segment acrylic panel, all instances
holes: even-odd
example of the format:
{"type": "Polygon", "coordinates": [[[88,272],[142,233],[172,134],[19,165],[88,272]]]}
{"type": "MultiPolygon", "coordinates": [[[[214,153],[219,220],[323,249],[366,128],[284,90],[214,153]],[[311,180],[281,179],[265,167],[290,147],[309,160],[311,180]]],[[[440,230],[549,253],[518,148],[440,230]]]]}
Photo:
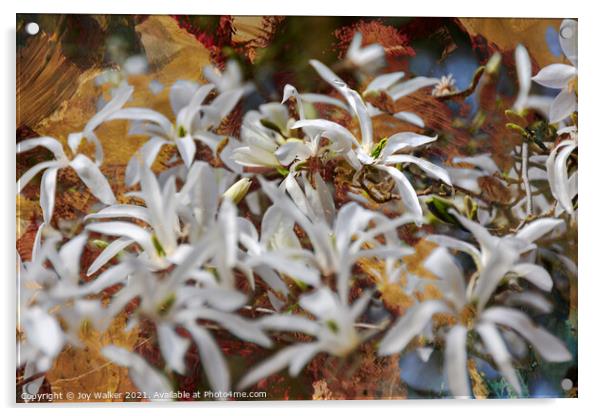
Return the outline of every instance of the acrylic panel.
{"type": "Polygon", "coordinates": [[[577,19],[269,16],[95,15],[21,14],[17,16],[17,323],[16,401],[21,402],[404,399],[577,397],[577,256],[578,202],[577,19]]]}

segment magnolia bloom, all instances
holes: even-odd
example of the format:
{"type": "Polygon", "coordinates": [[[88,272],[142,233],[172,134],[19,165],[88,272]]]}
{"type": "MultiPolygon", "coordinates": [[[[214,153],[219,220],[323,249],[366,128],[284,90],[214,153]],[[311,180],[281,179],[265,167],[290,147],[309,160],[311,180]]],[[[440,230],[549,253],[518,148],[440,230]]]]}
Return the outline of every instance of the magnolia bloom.
{"type": "Polygon", "coordinates": [[[42,209],[44,222],[49,224],[53,214],[58,170],[70,167],[74,169],[78,176],[96,198],[105,204],[115,203],[115,197],[109,183],[96,164],[86,156],[82,154],[77,154],[70,160],[64,152],[62,144],[57,140],[51,137],[40,137],[22,141],[17,144],[17,153],[25,152],[39,146],[46,148],[54,154],[54,160],[41,162],[31,168],[22,175],[17,182],[17,192],[20,193],[30,181],[39,173],[43,171],[40,188],[40,204],[42,209]]]}
{"type": "Polygon", "coordinates": [[[350,66],[363,72],[370,73],[374,73],[385,65],[385,51],[383,47],[377,43],[362,47],[362,35],[360,32],[356,32],[347,50],[344,62],[350,66]]]}
{"type": "Polygon", "coordinates": [[[345,357],[357,348],[360,343],[370,335],[371,331],[358,331],[355,326],[356,321],[365,309],[370,299],[370,292],[366,292],[354,303],[350,305],[339,297],[328,288],[323,287],[309,294],[301,296],[299,303],[302,308],[313,315],[317,319],[313,320],[299,316],[284,314],[276,314],[259,319],[259,325],[266,330],[298,332],[315,337],[315,341],[295,344],[284,348],[273,356],[249,371],[238,384],[238,389],[244,389],[256,383],[260,380],[285,368],[289,367],[289,374],[293,377],[297,376],[316,354],[323,352],[339,357],[345,357]]]}
{"type": "Polygon", "coordinates": [[[416,192],[403,172],[391,165],[410,163],[416,165],[429,175],[451,186],[451,181],[446,170],[426,160],[407,154],[396,154],[401,151],[407,151],[435,141],[438,137],[430,137],[408,132],[395,134],[374,143],[372,122],[367,107],[357,92],[351,89],[324,65],[317,61],[311,61],[314,67],[347,101],[359,123],[361,132],[361,139],[356,138],[348,129],[334,122],[322,119],[297,121],[292,127],[309,127],[322,130],[322,136],[335,140],[348,143],[350,150],[344,155],[349,164],[357,171],[367,168],[380,170],[391,176],[395,182],[400,193],[401,198],[408,212],[415,216],[417,222],[421,222],[422,210],[416,192]]]}
{"type": "Polygon", "coordinates": [[[243,83],[243,75],[240,66],[236,60],[229,60],[226,64],[224,71],[220,71],[218,68],[208,65],[203,68],[203,74],[206,80],[217,88],[220,93],[232,91],[243,91],[243,94],[250,92],[253,88],[252,84],[248,83],[243,83]]]}
{"type": "Polygon", "coordinates": [[[571,154],[578,146],[578,138],[576,126],[571,126],[564,129],[559,130],[557,134],[569,133],[570,139],[563,140],[554,147],[546,161],[547,176],[552,194],[558,202],[563,210],[572,215],[574,211],[572,199],[577,195],[577,170],[569,176],[567,161],[571,154]]]}
{"type": "MultiPolygon", "coordinates": [[[[411,254],[413,250],[402,245],[396,233],[397,228],[414,220],[412,216],[406,215],[391,219],[380,213],[368,210],[353,202],[345,204],[335,216],[328,208],[334,206],[322,189],[315,190],[305,181],[305,192],[300,187],[295,178],[289,176],[283,185],[291,197],[276,189],[273,184],[260,179],[263,189],[283,215],[289,216],[304,230],[312,244],[312,251],[296,247],[281,250],[274,254],[288,258],[300,258],[306,261],[308,265],[320,271],[323,276],[335,275],[340,298],[347,299],[349,290],[352,267],[358,259],[371,257],[386,258],[392,257],[398,259],[405,255],[411,254]],[[385,243],[381,244],[378,240],[378,236],[384,236],[385,243]],[[321,195],[321,201],[315,199],[321,195]]],[[[260,259],[264,262],[267,257],[264,253],[260,259]]],[[[315,175],[318,183],[319,175],[315,175]]],[[[319,189],[325,185],[318,185],[319,189]]]]}
{"type": "Polygon", "coordinates": [[[522,257],[538,247],[533,243],[562,224],[562,220],[546,218],[536,220],[527,224],[515,234],[508,234],[502,237],[491,235],[486,228],[451,211],[450,213],[455,216],[465,229],[471,233],[479,244],[480,249],[462,240],[442,235],[429,235],[428,239],[444,247],[460,251],[470,255],[477,269],[468,286],[469,301],[475,302],[478,311],[482,310],[505,276],[510,273],[525,279],[543,290],[551,290],[552,280],[548,273],[544,268],[525,261],[522,257]]]}
{"type": "Polygon", "coordinates": [[[563,64],[551,64],[541,69],[532,79],[539,84],[549,88],[562,90],[551,103],[549,111],[549,119],[550,123],[556,123],[562,121],[577,110],[577,67],[578,63],[577,54],[577,37],[578,25],[577,21],[569,19],[564,19],[560,27],[559,36],[559,43],[566,58],[570,61],[571,65],[563,64]]]}
{"type": "Polygon", "coordinates": [[[86,216],[85,220],[111,219],[113,221],[101,222],[91,222],[86,226],[86,230],[110,236],[118,237],[118,239],[109,244],[90,267],[88,274],[92,274],[102,267],[113,257],[133,243],[137,244],[143,251],[143,258],[149,262],[149,266],[155,268],[163,268],[178,260],[187,250],[187,246],[178,244],[178,238],[182,234],[177,209],[175,176],[169,177],[162,190],[155,176],[148,167],[143,166],[140,173],[141,185],[140,197],[144,200],[145,206],[122,204],[112,205],[96,213],[86,216]],[[150,230],[144,228],[131,222],[114,221],[119,218],[127,218],[140,221],[149,225],[150,230]]]}
{"type": "MultiPolygon", "coordinates": [[[[490,306],[486,308],[474,308],[475,296],[483,296],[475,300],[480,304],[486,304],[493,293],[475,290],[471,285],[466,286],[463,274],[445,248],[437,248],[424,265],[441,279],[441,283],[444,295],[443,299],[426,301],[411,308],[393,325],[380,344],[378,352],[382,355],[389,355],[403,350],[411,341],[428,327],[436,314],[453,315],[454,322],[443,334],[445,345],[445,370],[451,394],[457,397],[466,398],[471,397],[471,388],[467,373],[468,350],[473,348],[490,355],[503,376],[517,393],[521,395],[521,385],[512,365],[512,354],[506,344],[511,340],[519,342],[513,330],[531,344],[544,360],[551,362],[563,362],[571,359],[571,354],[559,340],[542,328],[535,325],[524,312],[505,306],[490,306]],[[474,336],[469,337],[473,330],[482,344],[476,344],[474,336]]],[[[532,291],[509,296],[509,301],[542,309],[545,312],[549,312],[549,304],[532,291]]],[[[543,268],[538,273],[545,273],[546,285],[545,290],[550,291],[552,282],[543,268]]],[[[537,273],[531,268],[532,275],[537,273]]],[[[456,247],[462,242],[458,241],[456,247]]]]}
{"type": "Polygon", "coordinates": [[[139,180],[141,166],[151,166],[163,146],[167,144],[175,144],[186,168],[192,164],[196,150],[194,140],[198,140],[206,144],[215,152],[222,138],[211,131],[212,128],[218,127],[222,120],[230,113],[241,97],[243,91],[239,89],[224,92],[220,94],[209,104],[204,103],[215,86],[211,84],[200,85],[190,81],[178,81],[171,87],[169,96],[171,107],[176,119],[174,124],[164,115],[151,109],[131,107],[120,110],[114,113],[110,118],[131,120],[136,122],[130,132],[149,135],[150,138],[130,161],[126,170],[126,185],[135,185],[139,180]]]}

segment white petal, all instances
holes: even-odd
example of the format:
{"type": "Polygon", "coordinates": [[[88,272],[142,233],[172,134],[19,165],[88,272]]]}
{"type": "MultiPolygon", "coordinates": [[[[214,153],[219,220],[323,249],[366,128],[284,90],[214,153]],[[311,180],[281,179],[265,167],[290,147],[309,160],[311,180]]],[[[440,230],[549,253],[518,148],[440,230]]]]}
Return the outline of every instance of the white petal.
{"type": "Polygon", "coordinates": [[[191,167],[190,166],[194,160],[194,158],[196,151],[196,147],[194,141],[190,135],[186,135],[185,137],[175,139],[176,146],[181,157],[187,167],[191,167]]]}
{"type": "Polygon", "coordinates": [[[539,239],[563,223],[563,221],[558,219],[547,218],[543,218],[529,223],[520,230],[516,235],[516,237],[525,241],[531,243],[539,239]]]}
{"type": "Polygon", "coordinates": [[[521,263],[514,266],[511,271],[524,278],[542,290],[549,291],[552,289],[553,283],[552,279],[550,275],[543,267],[532,264],[526,263],[521,263]]]}
{"type": "Polygon", "coordinates": [[[549,115],[550,123],[556,123],[563,120],[571,115],[577,108],[577,98],[574,92],[566,90],[562,90],[556,97],[550,106],[549,111],[549,115]]]}
{"type": "Polygon", "coordinates": [[[157,124],[161,129],[163,134],[167,137],[171,135],[173,128],[172,124],[167,117],[160,113],[150,109],[130,107],[130,108],[121,109],[112,114],[108,119],[121,119],[139,121],[148,121],[157,124]]]}
{"type": "Polygon", "coordinates": [[[464,326],[456,325],[449,332],[446,337],[445,348],[445,367],[451,394],[457,398],[471,398],[471,390],[468,378],[467,369],[467,363],[466,340],[467,330],[464,326]]]}
{"type": "Polygon", "coordinates": [[[197,345],[205,373],[209,380],[210,385],[213,391],[220,392],[226,392],[230,390],[230,376],[227,364],[219,347],[209,332],[193,324],[186,326],[197,345]]]}
{"type": "Polygon", "coordinates": [[[295,356],[290,360],[289,373],[292,377],[297,377],[301,371],[310,360],[320,351],[321,347],[320,343],[317,342],[304,345],[299,345],[296,352],[295,356]]]}
{"type": "Polygon", "coordinates": [[[208,309],[203,309],[198,311],[198,318],[212,320],[218,323],[234,335],[243,340],[255,343],[264,347],[269,347],[272,345],[272,341],[266,336],[255,321],[243,318],[235,314],[208,309]]]}
{"type": "Polygon", "coordinates": [[[551,362],[565,362],[571,360],[571,354],[560,340],[559,340],[544,329],[535,325],[528,316],[521,312],[513,309],[502,307],[492,307],[483,312],[482,319],[512,328],[529,341],[544,359],[551,362]]]}
{"type": "Polygon", "coordinates": [[[422,221],[422,209],[416,193],[409,181],[404,174],[394,167],[382,165],[376,165],[377,168],[386,172],[393,177],[405,207],[409,213],[415,216],[417,221],[422,221]]]}
{"type": "Polygon", "coordinates": [[[178,335],[172,325],[167,323],[159,323],[157,326],[157,333],[160,350],[168,366],[180,374],[186,374],[185,355],[190,344],[189,340],[178,335]]]}
{"type": "Polygon", "coordinates": [[[47,168],[42,177],[40,192],[40,203],[43,213],[44,222],[50,223],[53,213],[55,202],[56,181],[57,177],[58,167],[47,168]]]}
{"type": "Polygon", "coordinates": [[[398,84],[389,89],[388,93],[394,101],[411,94],[416,91],[425,87],[430,86],[437,84],[440,80],[437,78],[431,78],[423,77],[419,76],[407,81],[398,84]]]}
{"type": "Polygon", "coordinates": [[[577,71],[576,68],[570,65],[562,64],[551,64],[541,69],[532,79],[539,84],[550,88],[561,89],[565,87],[573,77],[577,75],[577,71]]]}
{"type": "Polygon", "coordinates": [[[298,160],[302,161],[308,159],[311,155],[311,150],[307,144],[303,142],[299,141],[288,141],[276,150],[275,155],[278,159],[282,165],[287,166],[294,162],[292,161],[298,160]]]}
{"type": "Polygon", "coordinates": [[[108,245],[94,261],[90,266],[86,273],[88,277],[93,274],[106,264],[110,260],[120,252],[126,248],[134,242],[134,241],[128,238],[123,238],[123,237],[115,240],[108,245]]]}
{"type": "Polygon", "coordinates": [[[259,320],[260,327],[269,330],[293,332],[301,332],[310,335],[317,335],[321,329],[320,325],[316,322],[300,316],[292,315],[270,315],[259,320]]]}
{"type": "Polygon", "coordinates": [[[123,218],[130,218],[140,220],[149,223],[150,221],[149,213],[147,208],[139,205],[117,204],[105,208],[95,213],[87,215],[83,220],[86,221],[93,219],[123,218]]]}
{"type": "Polygon", "coordinates": [[[374,78],[368,85],[362,94],[365,96],[371,92],[377,92],[383,90],[385,90],[404,77],[404,72],[394,72],[381,75],[374,78]]]}
{"type": "Polygon", "coordinates": [[[346,104],[342,101],[333,97],[326,95],[322,94],[308,93],[303,93],[299,95],[303,101],[310,103],[320,103],[332,105],[338,107],[347,111],[350,111],[346,104]]]}
{"type": "Polygon", "coordinates": [[[424,128],[425,126],[423,119],[415,113],[402,111],[394,114],[393,117],[402,121],[412,124],[421,128],[424,128]]]}
{"type": "Polygon", "coordinates": [[[378,351],[379,355],[390,355],[402,351],[412,339],[420,333],[428,324],[435,313],[439,313],[448,312],[449,310],[443,302],[434,300],[430,300],[418,304],[407,311],[405,315],[396,322],[387,333],[381,342],[378,351]]]}
{"type": "Polygon", "coordinates": [[[516,373],[512,365],[512,358],[506,347],[505,343],[499,332],[493,324],[487,323],[481,323],[476,328],[488,351],[494,360],[499,370],[515,391],[520,395],[522,389],[516,373]]]}
{"type": "Polygon", "coordinates": [[[45,161],[47,162],[42,162],[35,165],[29,169],[18,179],[17,184],[17,193],[20,193],[25,187],[37,174],[45,169],[57,167],[61,168],[61,163],[54,161],[45,161]]]}
{"type": "Polygon", "coordinates": [[[64,159],[66,158],[63,148],[62,144],[57,140],[51,137],[45,137],[47,136],[24,140],[16,144],[16,153],[20,153],[25,152],[39,146],[45,147],[47,149],[51,151],[57,160],[64,159]]]}
{"type": "Polygon", "coordinates": [[[430,176],[439,179],[448,185],[452,187],[451,180],[449,175],[445,169],[423,159],[410,155],[392,155],[385,159],[384,163],[390,164],[405,163],[412,163],[416,165],[430,176]]]}
{"type": "Polygon", "coordinates": [[[515,58],[517,74],[519,89],[516,101],[513,107],[520,111],[524,108],[528,94],[529,94],[531,85],[532,69],[530,58],[526,48],[520,43],[515,50],[515,58]]]}
{"type": "Polygon", "coordinates": [[[339,304],[336,296],[329,288],[322,287],[309,294],[301,296],[299,303],[302,308],[308,311],[318,318],[323,318],[332,314],[332,312],[336,310],[339,304]]]}
{"type": "Polygon", "coordinates": [[[170,89],[169,94],[169,99],[171,107],[173,114],[177,115],[182,109],[189,105],[195,93],[199,88],[199,84],[195,82],[184,80],[179,80],[174,83],[170,89]]]}
{"type": "Polygon", "coordinates": [[[237,390],[243,390],[263,379],[279,371],[288,366],[291,361],[296,357],[300,349],[304,349],[305,345],[294,345],[285,348],[252,369],[244,376],[237,386],[237,390]]]}
{"type": "Polygon", "coordinates": [[[136,353],[130,352],[123,348],[114,345],[110,345],[101,349],[101,353],[107,358],[118,365],[128,367],[130,377],[138,389],[145,393],[151,400],[166,400],[163,395],[168,394],[172,392],[172,388],[168,380],[164,375],[154,368],[143,358],[136,353]]]}
{"type": "Polygon", "coordinates": [[[151,240],[151,234],[144,229],[131,223],[116,221],[111,221],[109,222],[101,222],[89,224],[85,227],[88,231],[95,232],[102,234],[119,237],[126,237],[137,242],[143,249],[149,253],[154,253],[154,247],[151,240]]]}
{"type": "Polygon", "coordinates": [[[293,129],[308,127],[314,128],[322,131],[322,136],[327,138],[334,142],[342,142],[346,148],[351,148],[354,144],[359,146],[359,143],[353,134],[349,130],[342,126],[331,121],[319,119],[314,119],[310,120],[301,120],[294,123],[290,128],[293,129]]]}
{"type": "Polygon", "coordinates": [[[424,263],[424,267],[449,284],[450,296],[456,308],[461,309],[466,303],[465,290],[466,290],[464,278],[461,271],[447,250],[440,247],[433,251],[424,263]]]}
{"type": "Polygon", "coordinates": [[[49,357],[54,357],[62,350],[64,342],[64,335],[57,320],[39,307],[34,307],[27,310],[22,316],[21,324],[27,337],[27,341],[40,350],[49,357]]]}
{"type": "Polygon", "coordinates": [[[438,136],[431,137],[410,132],[404,132],[392,135],[387,141],[381,153],[381,158],[385,158],[404,148],[414,148],[436,141],[438,136]]]}
{"type": "Polygon", "coordinates": [[[429,235],[426,239],[435,243],[441,246],[460,251],[464,252],[468,254],[474,259],[475,264],[479,269],[481,266],[481,254],[479,250],[472,245],[461,240],[446,236],[442,235],[429,235]]]}
{"type": "Polygon", "coordinates": [[[109,116],[124,106],[125,104],[130,98],[133,93],[134,89],[132,86],[127,85],[123,85],[114,90],[112,99],[88,121],[84,130],[84,135],[87,136],[92,132],[102,123],[107,120],[109,116]]]}
{"type": "Polygon", "coordinates": [[[75,170],[80,178],[88,188],[92,194],[105,204],[114,204],[116,200],[108,181],[99,169],[97,165],[93,163],[90,159],[80,153],[70,162],[70,166],[75,170]]]}

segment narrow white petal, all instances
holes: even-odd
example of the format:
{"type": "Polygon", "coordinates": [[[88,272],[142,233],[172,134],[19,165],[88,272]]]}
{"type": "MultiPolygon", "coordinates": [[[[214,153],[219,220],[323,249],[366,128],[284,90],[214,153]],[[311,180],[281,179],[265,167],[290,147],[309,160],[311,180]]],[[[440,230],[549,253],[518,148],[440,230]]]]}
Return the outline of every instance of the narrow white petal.
{"type": "Polygon", "coordinates": [[[395,118],[400,120],[414,125],[418,127],[423,128],[425,127],[425,124],[422,118],[416,114],[411,112],[399,111],[401,112],[398,112],[393,115],[395,118]]]}
{"type": "Polygon", "coordinates": [[[457,398],[471,398],[471,388],[469,382],[467,371],[467,363],[466,340],[467,330],[464,326],[456,325],[449,332],[446,337],[445,348],[445,367],[451,394],[457,398]]]}
{"type": "Polygon", "coordinates": [[[412,163],[416,165],[430,176],[438,179],[450,186],[452,186],[451,181],[449,175],[445,169],[434,164],[421,158],[416,157],[411,155],[392,155],[385,159],[384,163],[390,164],[405,163],[412,163]]]}
{"type": "Polygon", "coordinates": [[[50,223],[53,213],[55,202],[56,183],[57,177],[58,167],[47,168],[42,177],[40,192],[40,203],[43,213],[44,222],[50,223]]]}
{"type": "Polygon", "coordinates": [[[481,323],[476,328],[488,351],[491,355],[500,371],[504,377],[517,393],[521,395],[522,389],[515,370],[512,365],[512,358],[506,347],[505,343],[498,330],[493,324],[487,323],[481,323]]]}
{"type": "Polygon", "coordinates": [[[422,209],[416,193],[411,184],[404,174],[394,167],[382,165],[376,165],[377,168],[386,172],[393,177],[405,207],[410,214],[416,216],[417,221],[422,221],[422,209]]]}
{"type": "Polygon", "coordinates": [[[169,367],[181,374],[185,374],[186,372],[185,356],[190,344],[189,340],[178,335],[172,325],[168,323],[159,323],[157,326],[157,333],[160,350],[169,367]]]}
{"type": "Polygon", "coordinates": [[[83,220],[86,221],[93,219],[123,218],[130,218],[140,220],[148,223],[150,222],[150,218],[147,207],[139,206],[140,205],[117,204],[105,208],[95,213],[87,215],[83,220]]]}
{"type": "Polygon", "coordinates": [[[524,278],[542,290],[549,291],[552,289],[553,283],[552,279],[549,273],[543,267],[532,264],[526,263],[521,263],[514,266],[511,271],[524,278]]]}
{"type": "Polygon", "coordinates": [[[303,345],[294,345],[285,348],[252,369],[244,376],[237,386],[237,390],[243,390],[253,385],[259,381],[287,367],[290,363],[297,355],[300,349],[306,347],[303,345]]]}
{"type": "Polygon", "coordinates": [[[570,116],[577,108],[577,98],[574,92],[566,90],[562,90],[556,97],[550,106],[549,111],[549,115],[550,123],[556,123],[561,121],[570,116]]]}
{"type": "Polygon", "coordinates": [[[187,327],[197,345],[205,373],[209,380],[210,385],[213,391],[220,392],[226,392],[230,390],[230,376],[226,361],[219,347],[209,332],[195,324],[187,325],[187,327]]]}
{"type": "Polygon", "coordinates": [[[439,78],[431,78],[423,77],[419,76],[407,81],[398,84],[389,89],[388,93],[393,100],[396,101],[403,97],[411,94],[418,90],[428,86],[431,86],[436,84],[440,81],[439,78]]]}
{"type": "Polygon", "coordinates": [[[520,230],[516,235],[516,237],[530,243],[534,242],[553,230],[555,228],[561,225],[563,222],[562,220],[549,218],[543,218],[529,223],[520,230]]]}
{"type": "Polygon", "coordinates": [[[385,90],[390,87],[405,76],[405,72],[394,72],[381,75],[374,78],[368,85],[362,94],[365,96],[372,92],[376,92],[380,91],[385,90]]]}
{"type": "Polygon", "coordinates": [[[414,337],[418,335],[428,324],[435,313],[441,313],[450,311],[442,301],[430,300],[418,304],[407,311],[405,315],[396,322],[387,333],[381,342],[378,351],[379,355],[390,355],[402,351],[414,337]]]}
{"type": "Polygon", "coordinates": [[[133,243],[135,242],[131,239],[122,237],[115,240],[108,245],[93,262],[88,269],[86,273],[89,276],[95,273],[102,267],[110,260],[120,252],[126,248],[133,243]]]}
{"type": "Polygon", "coordinates": [[[504,307],[492,307],[483,312],[482,319],[512,328],[529,341],[544,359],[551,362],[565,362],[571,360],[571,354],[561,341],[542,328],[537,326],[531,321],[527,315],[517,310],[504,307]]]}
{"type": "Polygon", "coordinates": [[[66,157],[65,153],[64,153],[62,144],[57,140],[51,137],[45,136],[31,139],[27,139],[17,143],[16,148],[16,153],[20,153],[28,151],[36,147],[40,146],[44,147],[53,153],[54,157],[58,160],[65,159],[66,157]]]}
{"type": "Polygon", "coordinates": [[[101,353],[108,359],[117,364],[128,368],[130,377],[138,389],[145,393],[151,400],[167,400],[163,395],[168,394],[172,392],[172,388],[168,380],[164,375],[154,368],[143,358],[137,354],[120,347],[114,345],[110,345],[102,348],[101,353]]]}
{"type": "Polygon", "coordinates": [[[76,171],[79,177],[89,189],[92,194],[102,202],[106,204],[114,204],[116,200],[108,181],[99,169],[97,165],[84,155],[79,154],[70,162],[70,166],[76,171]]]}

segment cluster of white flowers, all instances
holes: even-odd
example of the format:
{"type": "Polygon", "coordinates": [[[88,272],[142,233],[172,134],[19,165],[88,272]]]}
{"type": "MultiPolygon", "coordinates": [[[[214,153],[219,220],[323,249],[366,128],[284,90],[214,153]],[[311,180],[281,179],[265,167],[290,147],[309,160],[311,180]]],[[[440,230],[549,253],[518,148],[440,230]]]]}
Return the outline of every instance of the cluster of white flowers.
{"type": "MultiPolygon", "coordinates": [[[[388,328],[389,318],[375,323],[365,313],[369,302],[379,296],[357,267],[362,259],[382,264],[388,279],[406,272],[402,259],[415,251],[400,238],[403,226],[415,229],[430,220],[423,213],[424,184],[433,184],[454,193],[454,185],[473,190],[479,177],[500,172],[488,154],[455,159],[476,166],[470,169],[440,165],[412,153],[437,143],[437,135],[400,131],[387,137],[377,137],[372,120],[383,113],[365,101],[371,94],[385,92],[393,101],[426,87],[444,88],[437,78],[417,77],[401,83],[403,72],[377,75],[358,93],[319,60],[309,62],[331,90],[331,95],[298,92],[291,84],[284,87],[282,102],[265,103],[243,115],[239,138],[218,134],[220,125],[252,89],[233,60],[224,72],[205,68],[206,85],[182,80],[172,84],[169,95],[173,115],[127,105],[134,90],[125,84],[113,91],[113,98],[88,123],[83,131],[68,135],[69,155],[56,138],[44,137],[25,140],[16,145],[20,154],[41,145],[51,151],[56,159],[35,165],[18,180],[19,193],[41,171],[40,204],[44,213],[29,261],[19,261],[18,366],[24,366],[29,394],[39,387],[45,373],[66,344],[78,345],[81,325],[92,325],[101,331],[135,299],[135,307],[126,317],[131,328],[141,322],[152,323],[166,370],[187,374],[185,355],[192,343],[196,344],[202,366],[213,391],[230,391],[232,383],[228,366],[216,338],[227,332],[241,340],[274,349],[275,338],[285,332],[303,334],[302,341],[285,346],[237,380],[237,388],[244,389],[288,366],[291,377],[299,374],[318,352],[344,358],[366,341],[376,342],[381,356],[401,352],[417,337],[428,340],[421,347],[444,345],[446,370],[452,396],[471,397],[466,358],[473,353],[488,356],[519,395],[522,389],[511,363],[520,348],[506,345],[519,342],[511,333],[519,333],[546,361],[570,361],[571,355],[563,344],[544,329],[535,325],[519,305],[549,313],[551,304],[536,290],[548,292],[554,287],[549,272],[536,262],[537,241],[566,228],[562,213],[575,214],[576,172],[569,176],[567,160],[577,146],[577,126],[565,124],[576,109],[576,42],[565,42],[569,30],[576,36],[576,23],[567,20],[561,26],[561,45],[573,66],[556,64],[542,69],[534,80],[543,85],[563,90],[548,108],[550,123],[560,123],[558,144],[547,146],[544,175],[560,208],[545,218],[526,217],[518,230],[501,235],[485,228],[492,216],[475,223],[454,209],[447,212],[463,230],[468,230],[480,247],[447,235],[427,235],[438,246],[423,264],[437,276],[442,299],[418,302],[388,328]],[[102,173],[103,151],[94,129],[113,120],[129,120],[131,133],[149,137],[127,164],[124,183],[130,192],[115,196],[112,184],[102,173]],[[72,168],[100,204],[83,219],[77,235],[66,236],[52,226],[58,170],[72,168]],[[348,169],[350,184],[371,182],[375,185],[390,182],[389,192],[397,196],[387,210],[376,208],[370,193],[360,187],[344,188],[342,200],[320,171],[331,160],[348,169]],[[178,150],[171,168],[156,175],[151,168],[164,145],[178,150]],[[475,268],[467,280],[455,259],[459,251],[470,255],[475,268]],[[318,118],[314,104],[335,108],[342,116],[336,119],[318,118]],[[96,145],[95,161],[77,150],[83,138],[96,145]],[[221,167],[201,159],[196,147],[207,146],[221,167]],[[85,249],[97,254],[87,270],[79,271],[85,249]],[[514,291],[505,283],[524,279],[533,289],[514,291]],[[255,295],[267,292],[270,306],[258,306],[255,295]],[[101,302],[99,294],[113,287],[109,302],[101,302]],[[443,316],[445,324],[434,325],[436,316],[443,316]]],[[[127,367],[135,385],[150,396],[173,389],[167,372],[152,366],[138,354],[113,345],[102,349],[108,360],[127,367]]],[[[385,50],[378,45],[361,46],[360,35],[355,37],[344,60],[364,77],[381,69],[385,50]]],[[[517,48],[520,92],[514,109],[541,108],[542,98],[529,95],[531,66],[525,47],[517,48]]],[[[425,121],[415,113],[401,112],[390,116],[422,129],[425,121]]],[[[451,76],[444,79],[446,89],[455,88],[451,76]]]]}

